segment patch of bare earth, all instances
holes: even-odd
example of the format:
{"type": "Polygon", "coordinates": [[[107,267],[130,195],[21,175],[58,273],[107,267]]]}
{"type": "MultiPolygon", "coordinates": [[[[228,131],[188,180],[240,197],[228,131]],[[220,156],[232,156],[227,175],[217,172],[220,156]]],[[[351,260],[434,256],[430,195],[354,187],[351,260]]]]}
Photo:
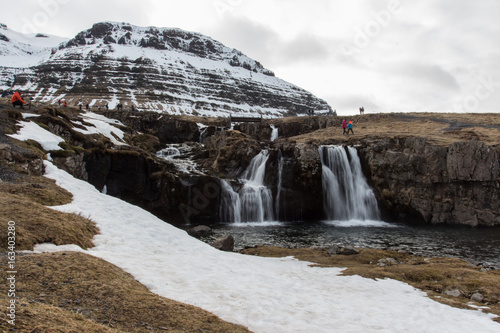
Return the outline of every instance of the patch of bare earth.
{"type": "MultiPolygon", "coordinates": [[[[459,308],[471,309],[470,304],[489,307],[485,311],[500,316],[500,274],[499,270],[484,271],[480,268],[469,264],[462,260],[454,258],[425,258],[413,256],[406,253],[391,251],[368,249],[361,249],[359,255],[330,255],[326,249],[291,249],[262,246],[243,250],[244,254],[268,257],[283,257],[292,256],[300,260],[311,262],[313,266],[328,267],[337,267],[346,268],[342,275],[358,275],[366,278],[377,279],[390,278],[404,282],[428,293],[429,297],[439,302],[459,308]],[[481,304],[471,301],[472,294],[480,293],[484,298],[481,304]],[[447,295],[446,292],[459,290],[460,296],[456,297],[447,295]]],[[[500,322],[499,316],[495,321],[500,322]]]]}

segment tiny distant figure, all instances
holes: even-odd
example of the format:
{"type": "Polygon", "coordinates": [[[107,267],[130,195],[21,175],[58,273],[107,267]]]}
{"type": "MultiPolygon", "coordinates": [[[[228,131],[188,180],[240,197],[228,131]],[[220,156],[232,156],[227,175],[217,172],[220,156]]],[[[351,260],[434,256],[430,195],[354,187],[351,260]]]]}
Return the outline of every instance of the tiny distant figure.
{"type": "Polygon", "coordinates": [[[102,110],[101,109],[101,105],[102,104],[98,103],[98,111],[102,110]]]}
{"type": "Polygon", "coordinates": [[[79,101],[78,105],[80,112],[82,109],[83,105],[82,101],[79,101]]]}
{"type": "Polygon", "coordinates": [[[12,96],[11,98],[11,102],[14,108],[16,107],[14,106],[18,106],[21,108],[19,109],[24,109],[24,104],[27,104],[21,97],[19,93],[16,90],[12,96]]]}
{"type": "Polygon", "coordinates": [[[107,102],[105,105],[106,112],[107,111],[109,110],[109,106],[107,102]]]}
{"type": "Polygon", "coordinates": [[[117,111],[123,111],[123,107],[122,103],[119,103],[117,106],[117,111]]]}
{"type": "Polygon", "coordinates": [[[364,107],[361,107],[359,108],[360,114],[361,115],[365,114],[364,113],[364,107]]]}
{"type": "Polygon", "coordinates": [[[62,101],[61,100],[60,98],[58,101],[59,106],[61,106],[62,101]]]}
{"type": "Polygon", "coordinates": [[[67,107],[67,102],[65,99],[64,102],[63,106],[66,107],[67,107]]]}
{"type": "Polygon", "coordinates": [[[348,127],[347,123],[345,119],[342,120],[343,135],[349,134],[347,132],[347,127],[348,127]]]}
{"type": "Polygon", "coordinates": [[[349,121],[347,128],[348,126],[347,136],[349,133],[350,132],[354,135],[353,129],[353,125],[352,121],[349,121]]]}
{"type": "Polygon", "coordinates": [[[131,111],[134,112],[135,110],[135,108],[133,104],[131,106],[131,111]]]}
{"type": "Polygon", "coordinates": [[[85,106],[87,111],[91,110],[90,109],[90,106],[88,102],[86,105],[87,106],[85,106]]]}

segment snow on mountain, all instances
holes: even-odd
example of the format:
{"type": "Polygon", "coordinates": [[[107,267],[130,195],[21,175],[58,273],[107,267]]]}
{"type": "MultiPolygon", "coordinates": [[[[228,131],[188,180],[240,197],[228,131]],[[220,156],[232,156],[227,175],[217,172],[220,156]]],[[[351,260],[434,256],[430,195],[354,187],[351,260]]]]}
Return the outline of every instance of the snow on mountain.
{"type": "Polygon", "coordinates": [[[28,67],[36,65],[40,63],[50,56],[51,49],[68,40],[69,39],[50,35],[40,34],[22,34],[9,29],[5,24],[0,23],[0,67],[28,67]]]}
{"type": "Polygon", "coordinates": [[[310,110],[326,112],[332,111],[330,106],[310,93],[290,83],[275,77],[274,73],[239,51],[226,46],[204,35],[179,29],[134,26],[126,23],[102,22],[68,40],[64,40],[49,36],[47,40],[40,40],[35,36],[25,36],[7,29],[0,47],[0,90],[16,89],[33,94],[36,100],[48,103],[64,98],[73,106],[80,100],[93,106],[99,103],[108,103],[112,109],[120,102],[124,105],[125,110],[133,105],[139,109],[163,111],[174,114],[220,115],[225,116],[232,114],[270,117],[279,116],[289,112],[296,113],[305,113],[310,110]],[[16,55],[23,60],[16,61],[16,55]]]}

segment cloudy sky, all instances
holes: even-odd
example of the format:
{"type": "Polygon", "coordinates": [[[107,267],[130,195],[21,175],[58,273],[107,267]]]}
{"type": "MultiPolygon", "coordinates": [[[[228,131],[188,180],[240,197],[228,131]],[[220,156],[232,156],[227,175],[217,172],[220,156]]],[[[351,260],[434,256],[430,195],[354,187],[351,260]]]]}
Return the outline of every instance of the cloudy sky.
{"type": "Polygon", "coordinates": [[[500,112],[500,71],[497,62],[500,58],[500,0],[351,0],[176,0],[17,0],[2,3],[0,21],[16,31],[41,32],[70,37],[100,21],[120,21],[142,26],[174,27],[202,33],[239,50],[260,62],[279,77],[306,89],[325,100],[341,114],[354,114],[361,105],[368,112],[431,111],[456,112],[500,112]]]}

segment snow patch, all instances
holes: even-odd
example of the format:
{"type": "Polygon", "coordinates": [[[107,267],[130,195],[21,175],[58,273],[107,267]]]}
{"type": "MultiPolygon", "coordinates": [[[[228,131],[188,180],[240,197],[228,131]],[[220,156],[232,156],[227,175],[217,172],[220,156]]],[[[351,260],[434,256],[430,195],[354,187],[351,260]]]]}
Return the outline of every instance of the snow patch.
{"type": "MultiPolygon", "coordinates": [[[[168,224],[142,209],[115,198],[102,194],[91,185],[75,178],[45,161],[47,175],[74,195],[73,203],[54,208],[61,211],[83,214],[95,221],[101,232],[93,239],[95,247],[84,252],[102,258],[124,269],[153,292],[165,297],[197,306],[216,314],[225,320],[243,325],[255,332],[375,332],[468,332],[497,333],[500,326],[491,320],[495,316],[477,311],[453,308],[429,299],[425,294],[404,283],[389,279],[381,280],[366,279],[358,276],[340,276],[342,269],[311,267],[309,263],[289,258],[263,258],[219,251],[191,237],[187,233],[168,224]]],[[[54,245],[38,245],[34,251],[57,251],[61,249],[54,245]]]]}

